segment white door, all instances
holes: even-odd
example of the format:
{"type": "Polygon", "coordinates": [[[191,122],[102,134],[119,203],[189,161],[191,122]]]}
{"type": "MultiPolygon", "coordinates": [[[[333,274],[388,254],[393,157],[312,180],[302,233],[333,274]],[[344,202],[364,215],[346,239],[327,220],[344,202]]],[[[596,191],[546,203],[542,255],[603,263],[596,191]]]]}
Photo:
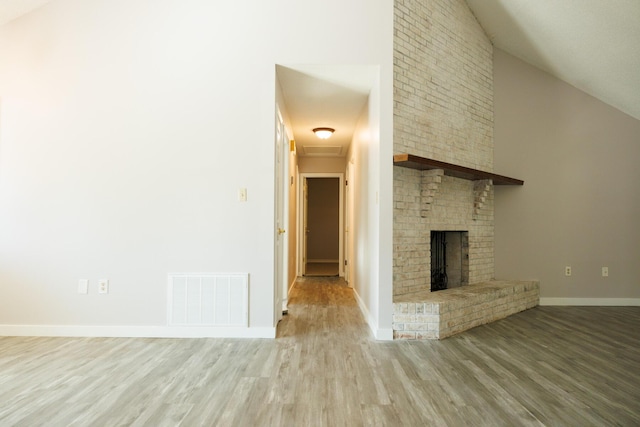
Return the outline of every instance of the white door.
{"type": "Polygon", "coordinates": [[[274,325],[276,325],[281,319],[286,306],[288,260],[288,237],[286,233],[286,229],[288,222],[288,202],[289,196],[286,176],[288,176],[288,140],[284,124],[278,108],[276,108],[277,111],[276,120],[275,156],[276,160],[275,171],[276,175],[275,184],[275,228],[274,232],[275,248],[275,259],[274,298],[274,325]]]}

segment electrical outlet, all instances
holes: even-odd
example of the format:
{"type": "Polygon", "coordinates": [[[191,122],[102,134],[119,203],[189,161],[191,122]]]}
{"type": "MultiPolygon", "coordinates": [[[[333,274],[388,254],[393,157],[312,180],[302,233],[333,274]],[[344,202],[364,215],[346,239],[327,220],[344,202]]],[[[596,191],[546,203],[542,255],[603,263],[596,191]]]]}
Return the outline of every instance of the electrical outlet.
{"type": "Polygon", "coordinates": [[[572,274],[572,270],[571,266],[566,266],[565,269],[565,276],[571,276],[572,274]]]}
{"type": "Polygon", "coordinates": [[[607,277],[609,276],[609,272],[608,267],[602,267],[602,277],[607,277]]]}
{"type": "Polygon", "coordinates": [[[78,294],[88,294],[88,290],[89,280],[85,279],[79,279],[78,282],[78,288],[77,290],[78,294]]]}
{"type": "Polygon", "coordinates": [[[100,279],[98,282],[98,293],[101,294],[108,294],[109,292],[109,280],[107,279],[100,279]]]}

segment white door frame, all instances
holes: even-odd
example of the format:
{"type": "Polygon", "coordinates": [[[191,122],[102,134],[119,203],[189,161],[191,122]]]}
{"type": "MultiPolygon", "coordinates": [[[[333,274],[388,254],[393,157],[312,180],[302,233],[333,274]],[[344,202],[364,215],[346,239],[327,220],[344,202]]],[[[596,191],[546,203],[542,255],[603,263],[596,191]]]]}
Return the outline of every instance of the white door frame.
{"type": "Polygon", "coordinates": [[[274,237],[275,260],[274,271],[274,327],[282,318],[283,312],[287,310],[288,292],[288,234],[286,229],[288,225],[289,187],[288,171],[289,167],[289,142],[284,122],[278,105],[276,102],[275,139],[275,212],[274,237]]]}
{"type": "Polygon", "coordinates": [[[297,219],[298,237],[297,247],[298,251],[298,255],[297,276],[303,276],[305,259],[304,248],[304,244],[306,237],[303,218],[305,214],[304,209],[304,183],[307,178],[339,178],[339,241],[339,276],[344,277],[344,173],[306,173],[304,172],[299,174],[297,219]]]}
{"type": "Polygon", "coordinates": [[[344,198],[345,200],[344,223],[344,263],[344,279],[351,288],[351,265],[352,261],[351,256],[351,251],[352,237],[350,234],[352,226],[351,221],[353,197],[352,193],[353,183],[351,163],[347,162],[345,173],[346,177],[345,187],[344,185],[345,194],[344,198]]]}

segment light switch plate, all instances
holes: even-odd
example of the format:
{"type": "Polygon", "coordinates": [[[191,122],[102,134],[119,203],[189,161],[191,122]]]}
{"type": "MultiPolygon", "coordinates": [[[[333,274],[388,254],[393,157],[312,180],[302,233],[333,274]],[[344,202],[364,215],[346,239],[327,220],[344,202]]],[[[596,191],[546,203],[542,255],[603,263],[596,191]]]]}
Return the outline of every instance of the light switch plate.
{"type": "Polygon", "coordinates": [[[88,290],[89,280],[85,279],[79,279],[78,282],[78,294],[88,294],[88,290]]]}

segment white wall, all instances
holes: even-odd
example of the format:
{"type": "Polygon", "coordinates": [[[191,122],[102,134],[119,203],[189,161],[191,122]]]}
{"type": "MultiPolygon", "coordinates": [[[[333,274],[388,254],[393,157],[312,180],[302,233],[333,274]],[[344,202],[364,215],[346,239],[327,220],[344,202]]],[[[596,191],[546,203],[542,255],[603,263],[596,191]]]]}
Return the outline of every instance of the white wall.
{"type": "Polygon", "coordinates": [[[299,158],[299,169],[301,173],[344,173],[346,165],[345,157],[324,157],[306,156],[299,158]]]}
{"type": "MultiPolygon", "coordinates": [[[[383,146],[392,146],[392,1],[330,0],[297,2],[286,0],[235,2],[183,1],[54,0],[39,10],[0,28],[0,94],[2,98],[0,141],[0,325],[165,326],[166,282],[168,272],[249,272],[250,283],[250,335],[273,335],[273,244],[275,63],[376,64],[381,66],[380,127],[384,135],[374,149],[376,161],[368,172],[383,201],[391,205],[391,187],[380,180],[383,146]],[[110,295],[96,295],[97,279],[110,278],[110,295]],[[77,279],[90,279],[90,295],[76,294],[77,279]],[[237,202],[237,189],[248,188],[248,203],[237,202]]],[[[373,257],[362,262],[372,270],[384,268],[382,242],[390,246],[391,218],[379,218],[380,205],[369,204],[373,257]]],[[[372,292],[379,293],[378,285],[372,280],[372,292]]],[[[379,297],[368,302],[379,305],[379,297]]]]}
{"type": "Polygon", "coordinates": [[[541,302],[551,304],[640,304],[640,225],[640,193],[637,186],[640,181],[640,121],[635,119],[502,51],[495,49],[495,170],[499,173],[525,180],[524,187],[495,187],[495,206],[496,278],[501,279],[540,279],[541,302]],[[572,276],[565,277],[564,266],[572,266],[572,276]],[[609,277],[601,277],[602,266],[609,267],[609,277]]]}
{"type": "Polygon", "coordinates": [[[352,218],[347,225],[349,229],[348,237],[351,241],[352,254],[346,255],[354,267],[350,283],[354,288],[359,303],[366,317],[373,334],[377,339],[392,340],[392,269],[392,162],[387,160],[392,159],[392,145],[384,144],[380,141],[391,141],[392,130],[385,127],[380,119],[391,110],[392,106],[387,107],[381,100],[385,98],[387,87],[377,84],[371,92],[357,125],[347,158],[353,177],[349,182],[353,206],[352,218]]]}

